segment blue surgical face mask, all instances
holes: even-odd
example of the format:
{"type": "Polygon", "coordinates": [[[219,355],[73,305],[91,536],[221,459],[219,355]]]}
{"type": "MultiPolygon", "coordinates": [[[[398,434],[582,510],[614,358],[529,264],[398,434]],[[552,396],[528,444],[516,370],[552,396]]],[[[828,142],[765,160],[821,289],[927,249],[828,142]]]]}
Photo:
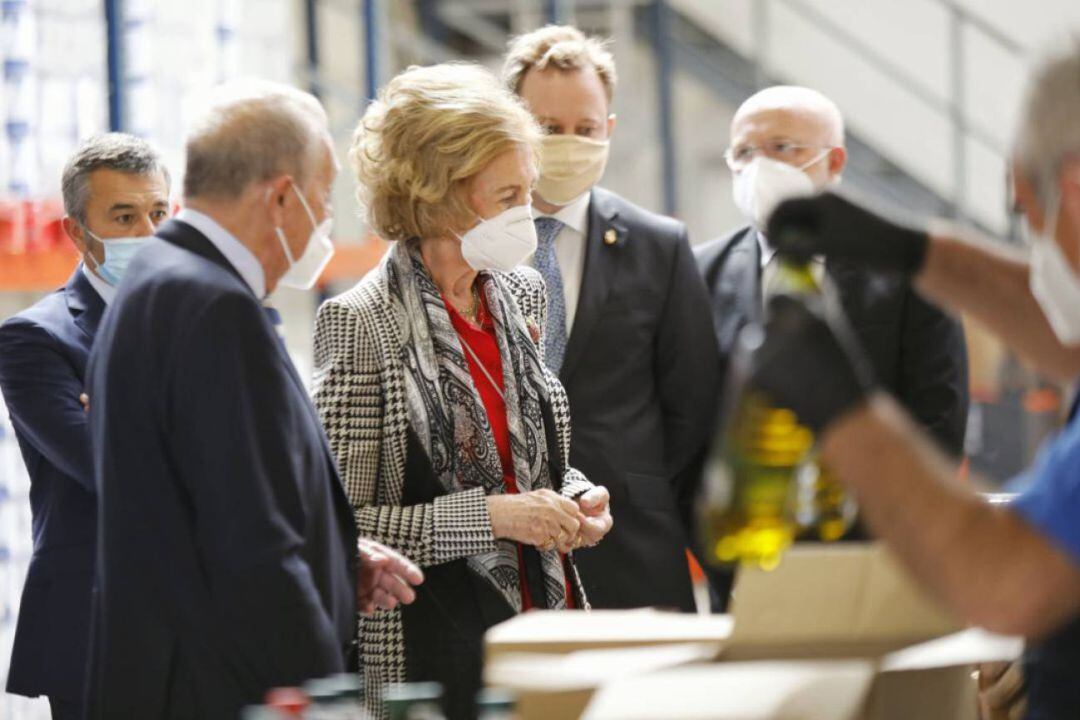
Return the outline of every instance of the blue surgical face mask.
{"type": "Polygon", "coordinates": [[[89,235],[100,242],[104,248],[105,260],[101,263],[97,263],[94,269],[101,278],[110,285],[114,287],[118,285],[135,255],[153,236],[102,239],[84,226],[84,231],[89,235]]]}

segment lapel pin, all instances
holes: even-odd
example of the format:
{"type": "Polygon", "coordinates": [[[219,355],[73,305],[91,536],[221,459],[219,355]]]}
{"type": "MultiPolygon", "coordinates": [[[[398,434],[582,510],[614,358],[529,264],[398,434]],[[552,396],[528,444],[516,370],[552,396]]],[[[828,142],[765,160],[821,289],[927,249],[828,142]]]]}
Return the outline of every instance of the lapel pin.
{"type": "Polygon", "coordinates": [[[614,245],[617,241],[617,234],[615,229],[610,228],[605,231],[603,238],[605,245],[609,246],[614,245]]]}

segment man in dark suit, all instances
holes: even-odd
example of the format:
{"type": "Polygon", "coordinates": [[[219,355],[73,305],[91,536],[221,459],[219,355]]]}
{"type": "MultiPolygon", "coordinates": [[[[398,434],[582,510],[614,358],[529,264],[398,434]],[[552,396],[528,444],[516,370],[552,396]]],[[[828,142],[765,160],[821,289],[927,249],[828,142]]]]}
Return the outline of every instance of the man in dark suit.
{"type": "MultiPolygon", "coordinates": [[[[748,323],[760,321],[774,267],[775,252],[761,230],[775,206],[786,197],[808,194],[838,183],[846,161],[842,116],[834,103],[815,91],[805,88],[778,86],[756,93],[739,108],[731,124],[731,145],[725,156],[734,174],[734,200],[750,224],[695,248],[698,264],[712,297],[713,324],[725,365],[739,331],[748,323]]],[[[961,324],[921,298],[903,278],[877,274],[841,261],[814,259],[811,269],[820,279],[827,276],[837,290],[843,308],[874,369],[880,385],[895,395],[953,458],[962,454],[968,404],[966,345],[961,324]]],[[[729,580],[719,582],[723,605],[729,580]]]]}
{"type": "Polygon", "coordinates": [[[422,580],[417,567],[387,551],[373,567],[371,552],[358,547],[351,511],[316,413],[261,300],[279,284],[310,288],[331,254],[329,197],[336,169],[324,111],[312,96],[282,85],[258,84],[233,88],[198,122],[188,139],[184,208],[137,257],[101,327],[90,365],[91,428],[100,498],[98,584],[90,662],[88,703],[91,717],[235,718],[243,706],[260,701],[267,689],[357,668],[348,658],[356,631],[357,592],[362,610],[413,599],[408,583],[422,580]]]}
{"type": "Polygon", "coordinates": [[[546,132],[541,149],[541,176],[533,197],[539,244],[533,263],[545,278],[549,297],[545,343],[546,365],[561,378],[568,393],[572,420],[571,463],[609,488],[614,528],[597,547],[575,553],[590,602],[601,609],[659,605],[690,611],[695,608],[686,557],[689,492],[715,410],[719,365],[708,316],[708,297],[693,260],[683,224],[655,215],[596,185],[603,173],[615,118],[609,109],[615,84],[614,61],[601,42],[569,27],[547,27],[514,40],[503,67],[507,84],[524,100],[546,132]]]}
{"type": "Polygon", "coordinates": [[[48,696],[53,718],[81,718],[95,554],[96,508],[88,419],[79,398],[84,394],[87,362],[105,307],[111,303],[131,252],[147,242],[168,213],[169,177],[156,152],[144,141],[125,134],[105,134],[86,141],[66,164],[61,181],[65,212],[61,225],[84,258],[65,286],[0,325],[0,385],[31,481],[34,552],[23,591],[6,691],[31,697],[48,696]]]}

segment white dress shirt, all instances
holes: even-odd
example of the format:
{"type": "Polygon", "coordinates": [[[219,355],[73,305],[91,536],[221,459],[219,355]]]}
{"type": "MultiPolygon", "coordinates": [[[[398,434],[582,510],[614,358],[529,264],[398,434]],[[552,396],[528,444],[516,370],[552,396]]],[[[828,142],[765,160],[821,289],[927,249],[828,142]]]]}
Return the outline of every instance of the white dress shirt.
{"type": "Polygon", "coordinates": [[[265,276],[263,268],[253,253],[230,233],[209,216],[189,208],[184,208],[174,218],[193,227],[204,235],[222,254],[243,279],[257,298],[262,301],[266,294],[265,276]]]}
{"type": "Polygon", "coordinates": [[[106,306],[110,305],[116,294],[116,289],[111,285],[98,276],[83,263],[79,266],[81,271],[93,288],[101,298],[106,306]]]}
{"type": "Polygon", "coordinates": [[[552,217],[562,222],[564,226],[555,238],[555,254],[563,281],[566,314],[567,336],[569,338],[573,325],[583,280],[590,199],[592,193],[586,192],[580,197],[552,214],[538,213],[535,217],[552,217]]]}

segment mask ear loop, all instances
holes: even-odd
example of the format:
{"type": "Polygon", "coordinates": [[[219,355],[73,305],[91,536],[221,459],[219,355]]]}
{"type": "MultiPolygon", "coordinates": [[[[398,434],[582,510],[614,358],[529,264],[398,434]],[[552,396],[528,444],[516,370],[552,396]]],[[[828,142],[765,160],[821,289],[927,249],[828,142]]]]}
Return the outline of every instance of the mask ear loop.
{"type": "Polygon", "coordinates": [[[797,167],[798,170],[803,171],[819,162],[830,154],[835,147],[829,147],[823,149],[820,153],[813,158],[802,165],[797,167]]]}
{"type": "MultiPolygon", "coordinates": [[[[101,247],[103,255],[106,255],[105,243],[103,239],[98,236],[83,223],[78,223],[82,227],[84,234],[94,239],[101,247]]],[[[100,275],[100,271],[102,264],[96,258],[92,252],[88,252],[88,256],[93,260],[93,266],[92,270],[100,275]]]]}
{"type": "Polygon", "coordinates": [[[316,218],[307,201],[294,181],[290,179],[291,186],[294,192],[297,196],[305,210],[314,229],[318,230],[319,223],[316,222],[316,218]]]}

